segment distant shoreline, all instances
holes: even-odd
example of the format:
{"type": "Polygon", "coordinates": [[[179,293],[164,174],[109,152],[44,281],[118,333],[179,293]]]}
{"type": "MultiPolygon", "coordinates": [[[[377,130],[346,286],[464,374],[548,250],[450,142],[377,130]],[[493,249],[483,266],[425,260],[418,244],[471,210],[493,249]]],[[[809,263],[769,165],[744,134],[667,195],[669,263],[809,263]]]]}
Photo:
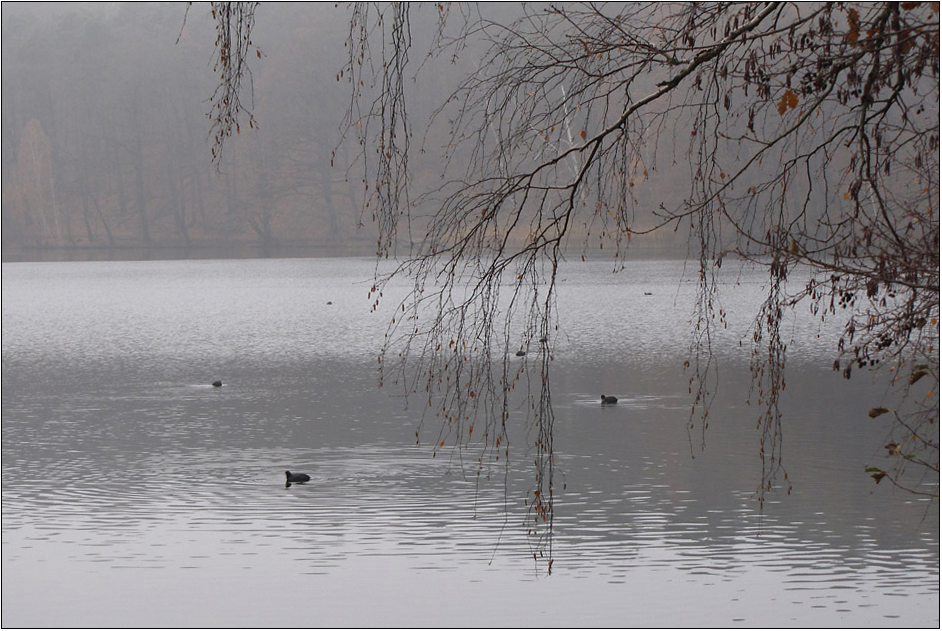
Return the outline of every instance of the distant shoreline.
{"type": "Polygon", "coordinates": [[[99,247],[81,246],[68,246],[16,248],[5,248],[2,254],[2,263],[25,262],[115,261],[160,260],[216,259],[282,258],[314,258],[338,256],[371,256],[376,253],[368,247],[333,247],[306,245],[291,245],[269,246],[239,244],[235,245],[167,245],[99,247]]]}
{"type": "MultiPolygon", "coordinates": [[[[361,241],[339,246],[330,246],[306,244],[281,244],[273,246],[265,246],[258,244],[165,244],[108,246],[62,246],[4,247],[1,258],[3,263],[29,262],[58,262],[179,260],[221,259],[359,257],[376,257],[375,243],[369,245],[361,241]]],[[[625,259],[660,259],[671,260],[685,258],[686,252],[673,248],[653,247],[642,244],[632,244],[628,249],[625,259]]],[[[612,259],[615,250],[586,253],[586,259],[612,259]]],[[[565,256],[574,260],[583,255],[581,250],[574,248],[565,256]]],[[[403,256],[408,252],[407,248],[402,248],[403,256]]]]}

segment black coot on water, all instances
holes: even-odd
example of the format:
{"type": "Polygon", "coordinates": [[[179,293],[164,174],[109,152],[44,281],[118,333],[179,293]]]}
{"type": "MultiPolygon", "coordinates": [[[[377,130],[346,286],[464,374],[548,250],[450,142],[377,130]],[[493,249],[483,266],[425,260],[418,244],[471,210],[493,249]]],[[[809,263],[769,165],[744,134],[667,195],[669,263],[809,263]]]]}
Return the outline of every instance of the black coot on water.
{"type": "Polygon", "coordinates": [[[285,471],[286,477],[286,488],[291,486],[294,483],[299,484],[308,482],[310,479],[310,475],[303,473],[293,473],[290,471],[285,471]]]}

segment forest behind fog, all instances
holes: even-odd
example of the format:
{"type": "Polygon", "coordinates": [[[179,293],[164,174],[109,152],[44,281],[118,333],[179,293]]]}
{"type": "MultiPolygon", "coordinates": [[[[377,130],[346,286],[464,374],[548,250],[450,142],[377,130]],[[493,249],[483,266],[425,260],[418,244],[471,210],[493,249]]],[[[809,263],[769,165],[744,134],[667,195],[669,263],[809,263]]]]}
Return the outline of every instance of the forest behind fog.
{"type": "MultiPolygon", "coordinates": [[[[342,137],[351,91],[347,78],[338,76],[348,56],[349,10],[331,3],[262,3],[252,41],[262,54],[253,56],[246,101],[257,127],[244,126],[226,145],[220,160],[213,164],[210,109],[218,79],[213,66],[216,34],[208,3],[154,3],[2,3],[2,242],[5,259],[44,250],[173,247],[327,248],[328,253],[368,255],[376,251],[376,230],[368,210],[363,210],[364,174],[353,134],[342,137]]],[[[420,128],[476,61],[473,53],[457,60],[428,58],[407,96],[420,128]]],[[[656,208],[673,190],[652,172],[637,192],[640,227],[644,224],[644,208],[656,208]]],[[[665,247],[682,254],[685,241],[672,231],[659,231],[636,241],[640,252],[665,247]]],[[[441,179],[443,166],[430,153],[415,152],[415,177],[432,184],[441,179]]],[[[448,142],[446,120],[412,142],[437,149],[448,142]]],[[[418,41],[434,32],[434,14],[417,11],[412,36],[418,41]]],[[[582,250],[588,230],[575,228],[569,244],[582,250]]],[[[492,13],[508,12],[508,22],[515,7],[497,7],[492,13]]]]}
{"type": "Polygon", "coordinates": [[[193,5],[187,15],[186,4],[90,3],[60,5],[3,3],[3,247],[105,247],[296,242],[318,244],[356,241],[358,210],[343,170],[330,168],[330,153],[336,144],[345,97],[333,74],[343,58],[343,14],[329,5],[290,10],[270,5],[258,37],[267,47],[254,69],[255,107],[263,130],[238,135],[217,169],[212,162],[207,113],[216,78],[212,66],[215,35],[208,5],[193,5]]]}

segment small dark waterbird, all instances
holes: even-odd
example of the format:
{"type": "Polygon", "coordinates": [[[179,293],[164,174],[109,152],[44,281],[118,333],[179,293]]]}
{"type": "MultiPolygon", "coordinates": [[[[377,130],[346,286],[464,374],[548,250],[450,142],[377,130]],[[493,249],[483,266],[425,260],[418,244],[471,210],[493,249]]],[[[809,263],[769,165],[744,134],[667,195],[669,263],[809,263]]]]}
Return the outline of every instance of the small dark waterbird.
{"type": "Polygon", "coordinates": [[[300,484],[308,482],[311,479],[309,475],[304,473],[293,473],[290,471],[285,471],[286,477],[286,488],[290,487],[293,483],[300,484]]]}
{"type": "Polygon", "coordinates": [[[601,401],[602,405],[606,405],[617,404],[618,400],[615,396],[607,396],[603,394],[601,397],[601,401]]]}

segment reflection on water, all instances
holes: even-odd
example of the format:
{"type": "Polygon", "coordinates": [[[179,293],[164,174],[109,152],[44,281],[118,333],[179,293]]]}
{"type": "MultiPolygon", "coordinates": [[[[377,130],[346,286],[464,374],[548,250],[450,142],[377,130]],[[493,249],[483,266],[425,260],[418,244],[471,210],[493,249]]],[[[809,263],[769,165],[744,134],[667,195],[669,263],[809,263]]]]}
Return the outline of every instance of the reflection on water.
{"type": "Polygon", "coordinates": [[[818,323],[795,318],[787,397],[785,458],[793,493],[774,495],[760,515],[754,493],[759,477],[755,410],[745,405],[749,384],[737,344],[748,332],[748,308],[762,299],[761,277],[746,274],[727,307],[731,324],[719,341],[723,390],[713,407],[706,451],[686,431],[689,401],[682,369],[692,284],[679,280],[679,264],[640,262],[613,276],[604,264],[573,265],[562,278],[554,394],[558,467],[553,575],[547,578],[532,561],[521,502],[530,479],[525,430],[514,431],[512,459],[475,476],[476,449],[429,455],[438,428],[428,421],[413,444],[421,413],[376,386],[375,353],[382,338],[385,315],[370,313],[367,296],[372,260],[303,260],[4,264],[2,428],[3,626],[168,626],[497,625],[643,626],[647,625],[938,626],[939,617],[939,507],[873,484],[862,468],[880,458],[881,428],[861,421],[876,398],[866,378],[848,383],[829,371],[827,340],[818,340],[818,323]],[[284,488],[284,469],[308,472],[311,483],[284,488]],[[618,406],[599,406],[600,392],[617,394],[618,406]]]}

